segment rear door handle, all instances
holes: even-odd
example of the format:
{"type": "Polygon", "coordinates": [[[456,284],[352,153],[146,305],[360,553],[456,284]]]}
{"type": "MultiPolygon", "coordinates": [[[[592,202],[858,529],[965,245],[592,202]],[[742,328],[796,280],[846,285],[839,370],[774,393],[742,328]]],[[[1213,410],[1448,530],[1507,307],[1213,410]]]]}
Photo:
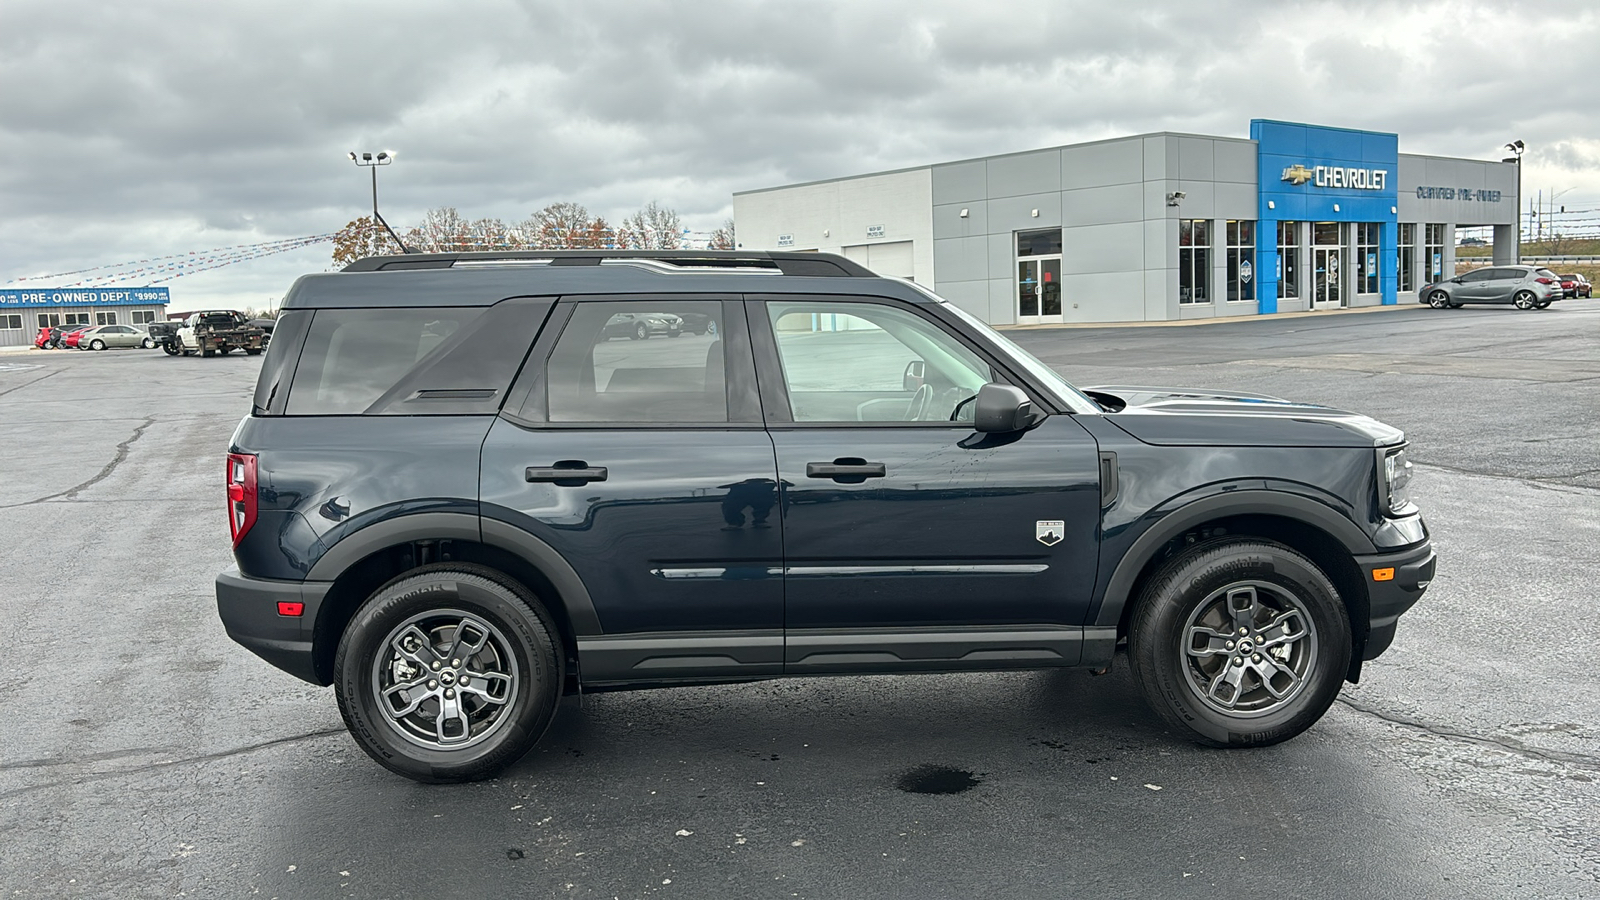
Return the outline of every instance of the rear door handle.
{"type": "Polygon", "coordinates": [[[527,467],[525,471],[526,481],[530,483],[551,483],[561,486],[581,486],[589,482],[607,480],[608,468],[601,466],[589,466],[586,462],[579,460],[562,460],[549,467],[527,467]]]}
{"type": "Polygon", "coordinates": [[[879,462],[871,462],[858,458],[840,458],[829,462],[807,462],[806,467],[806,476],[812,478],[828,478],[844,483],[862,483],[866,478],[886,477],[886,464],[879,462]]]}

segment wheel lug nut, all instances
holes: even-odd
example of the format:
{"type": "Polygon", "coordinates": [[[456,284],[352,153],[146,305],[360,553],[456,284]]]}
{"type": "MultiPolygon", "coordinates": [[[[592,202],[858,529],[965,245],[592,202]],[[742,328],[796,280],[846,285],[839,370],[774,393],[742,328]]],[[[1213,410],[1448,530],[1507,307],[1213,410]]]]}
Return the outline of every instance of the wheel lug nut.
{"type": "Polygon", "coordinates": [[[1238,630],[1240,635],[1247,635],[1249,629],[1242,627],[1238,630]]]}
{"type": "Polygon", "coordinates": [[[1230,650],[1234,649],[1235,645],[1234,641],[1229,641],[1225,643],[1225,648],[1230,650]]]}
{"type": "Polygon", "coordinates": [[[431,663],[431,669],[434,671],[439,671],[441,667],[441,663],[437,660],[431,663]]]}
{"type": "Polygon", "coordinates": [[[436,689],[438,686],[438,681],[430,679],[427,683],[428,689],[436,689]]]}
{"type": "Polygon", "coordinates": [[[465,686],[469,685],[471,679],[466,675],[462,675],[459,680],[460,685],[465,686]]]}
{"type": "Polygon", "coordinates": [[[455,698],[455,691],[452,689],[446,689],[444,693],[446,698],[455,698]]]}
{"type": "Polygon", "coordinates": [[[1255,654],[1253,657],[1253,661],[1257,663],[1261,662],[1262,658],[1260,654],[1255,654]]]}
{"type": "Polygon", "coordinates": [[[451,666],[458,669],[461,665],[461,659],[453,659],[451,662],[451,666]]]}
{"type": "Polygon", "coordinates": [[[1243,659],[1239,657],[1235,657],[1231,660],[1233,665],[1238,666],[1243,664],[1243,659]]]}

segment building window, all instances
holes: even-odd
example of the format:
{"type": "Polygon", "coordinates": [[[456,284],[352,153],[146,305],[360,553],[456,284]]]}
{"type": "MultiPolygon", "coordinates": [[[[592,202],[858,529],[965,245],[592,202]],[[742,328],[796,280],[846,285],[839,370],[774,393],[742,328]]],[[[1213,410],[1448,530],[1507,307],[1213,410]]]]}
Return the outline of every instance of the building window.
{"type": "Polygon", "coordinates": [[[90,325],[90,317],[88,313],[69,313],[64,315],[65,325],[90,325]]]}
{"type": "Polygon", "coordinates": [[[144,310],[137,310],[132,313],[132,322],[136,325],[153,323],[155,320],[155,315],[154,311],[144,310]]]}
{"type": "Polygon", "coordinates": [[[117,313],[113,311],[111,312],[99,312],[95,313],[97,325],[108,325],[117,324],[117,313]]]}
{"type": "Polygon", "coordinates": [[[1252,301],[1256,299],[1255,284],[1255,222],[1251,220],[1227,220],[1226,225],[1226,235],[1227,301],[1252,301]]]}
{"type": "Polygon", "coordinates": [[[1181,219],[1179,223],[1179,304],[1192,304],[1209,303],[1210,248],[1209,221],[1181,219]]]}
{"type": "Polygon", "coordinates": [[[1381,226],[1377,223],[1357,223],[1353,226],[1356,233],[1357,274],[1356,281],[1356,293],[1377,294],[1380,289],[1379,270],[1380,230],[1381,226]]]}
{"type": "Polygon", "coordinates": [[[23,326],[23,318],[21,314],[9,314],[5,315],[0,315],[0,329],[11,330],[20,330],[23,326]]]}
{"type": "Polygon", "coordinates": [[[1398,227],[1398,292],[1409,292],[1415,290],[1414,273],[1416,227],[1414,223],[1401,223],[1398,227]]]}
{"type": "Polygon", "coordinates": [[[61,319],[59,314],[46,314],[42,313],[38,315],[38,323],[40,328],[49,327],[55,327],[61,325],[61,319]]]}
{"type": "Polygon", "coordinates": [[[1443,271],[1443,254],[1445,234],[1445,225],[1441,223],[1430,223],[1425,225],[1424,261],[1429,283],[1436,283],[1442,279],[1443,271]]]}
{"type": "Polygon", "coordinates": [[[1277,241],[1279,257],[1279,296],[1284,299],[1298,299],[1300,295],[1299,238],[1299,223],[1294,221],[1279,221],[1278,226],[1278,234],[1277,241]]]}

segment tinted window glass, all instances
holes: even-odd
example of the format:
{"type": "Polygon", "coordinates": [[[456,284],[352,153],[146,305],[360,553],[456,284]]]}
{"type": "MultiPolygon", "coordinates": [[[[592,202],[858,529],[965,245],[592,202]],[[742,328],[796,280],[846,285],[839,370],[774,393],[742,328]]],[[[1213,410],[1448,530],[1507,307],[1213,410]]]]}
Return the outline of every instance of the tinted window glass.
{"type": "Polygon", "coordinates": [[[885,305],[866,303],[804,303],[770,302],[768,309],[781,361],[793,419],[797,422],[972,422],[972,398],[983,384],[995,379],[990,366],[963,344],[935,325],[909,312],[885,305]]]}
{"type": "Polygon", "coordinates": [[[281,386],[287,388],[286,378],[291,374],[301,349],[301,341],[314,313],[308,310],[288,310],[280,314],[259,375],[253,402],[255,415],[267,414],[269,408],[275,413],[281,414],[283,410],[283,398],[276,397],[281,386]],[[279,402],[274,406],[275,398],[279,402]]]}
{"type": "Polygon", "coordinates": [[[655,423],[711,423],[728,421],[721,303],[717,301],[639,302],[578,302],[546,365],[548,419],[552,422],[655,423]]]}
{"type": "Polygon", "coordinates": [[[1463,283],[1469,283],[1480,282],[1490,280],[1493,276],[1493,270],[1485,269],[1470,272],[1461,276],[1463,283]]]}
{"type": "Polygon", "coordinates": [[[1577,276],[1558,276],[1550,270],[1541,268],[1535,271],[1535,275],[1541,277],[1569,279],[1575,278],[1577,276]]]}
{"type": "Polygon", "coordinates": [[[317,310],[293,382],[287,409],[289,415],[360,414],[452,335],[483,312],[481,308],[414,308],[404,309],[317,310]]]}

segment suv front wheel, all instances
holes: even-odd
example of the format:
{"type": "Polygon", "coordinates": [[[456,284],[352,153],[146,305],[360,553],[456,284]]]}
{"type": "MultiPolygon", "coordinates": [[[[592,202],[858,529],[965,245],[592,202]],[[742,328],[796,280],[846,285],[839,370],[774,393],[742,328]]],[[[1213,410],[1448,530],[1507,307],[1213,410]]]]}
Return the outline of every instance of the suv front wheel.
{"type": "Polygon", "coordinates": [[[1170,723],[1191,733],[1199,742],[1216,746],[1263,746],[1289,740],[1319,720],[1337,696],[1350,661],[1351,637],[1347,612],[1330,580],[1308,558],[1281,544],[1263,540],[1225,538],[1200,544],[1172,560],[1151,579],[1136,608],[1129,635],[1129,655],[1133,671],[1150,705],[1170,723]]]}
{"type": "Polygon", "coordinates": [[[537,599],[517,582],[481,565],[446,563],[419,568],[381,587],[359,608],[340,641],[333,677],[339,706],[346,725],[364,751],[389,770],[421,782],[461,782],[489,778],[524,755],[551,724],[561,694],[563,665],[551,619],[537,599]]]}

